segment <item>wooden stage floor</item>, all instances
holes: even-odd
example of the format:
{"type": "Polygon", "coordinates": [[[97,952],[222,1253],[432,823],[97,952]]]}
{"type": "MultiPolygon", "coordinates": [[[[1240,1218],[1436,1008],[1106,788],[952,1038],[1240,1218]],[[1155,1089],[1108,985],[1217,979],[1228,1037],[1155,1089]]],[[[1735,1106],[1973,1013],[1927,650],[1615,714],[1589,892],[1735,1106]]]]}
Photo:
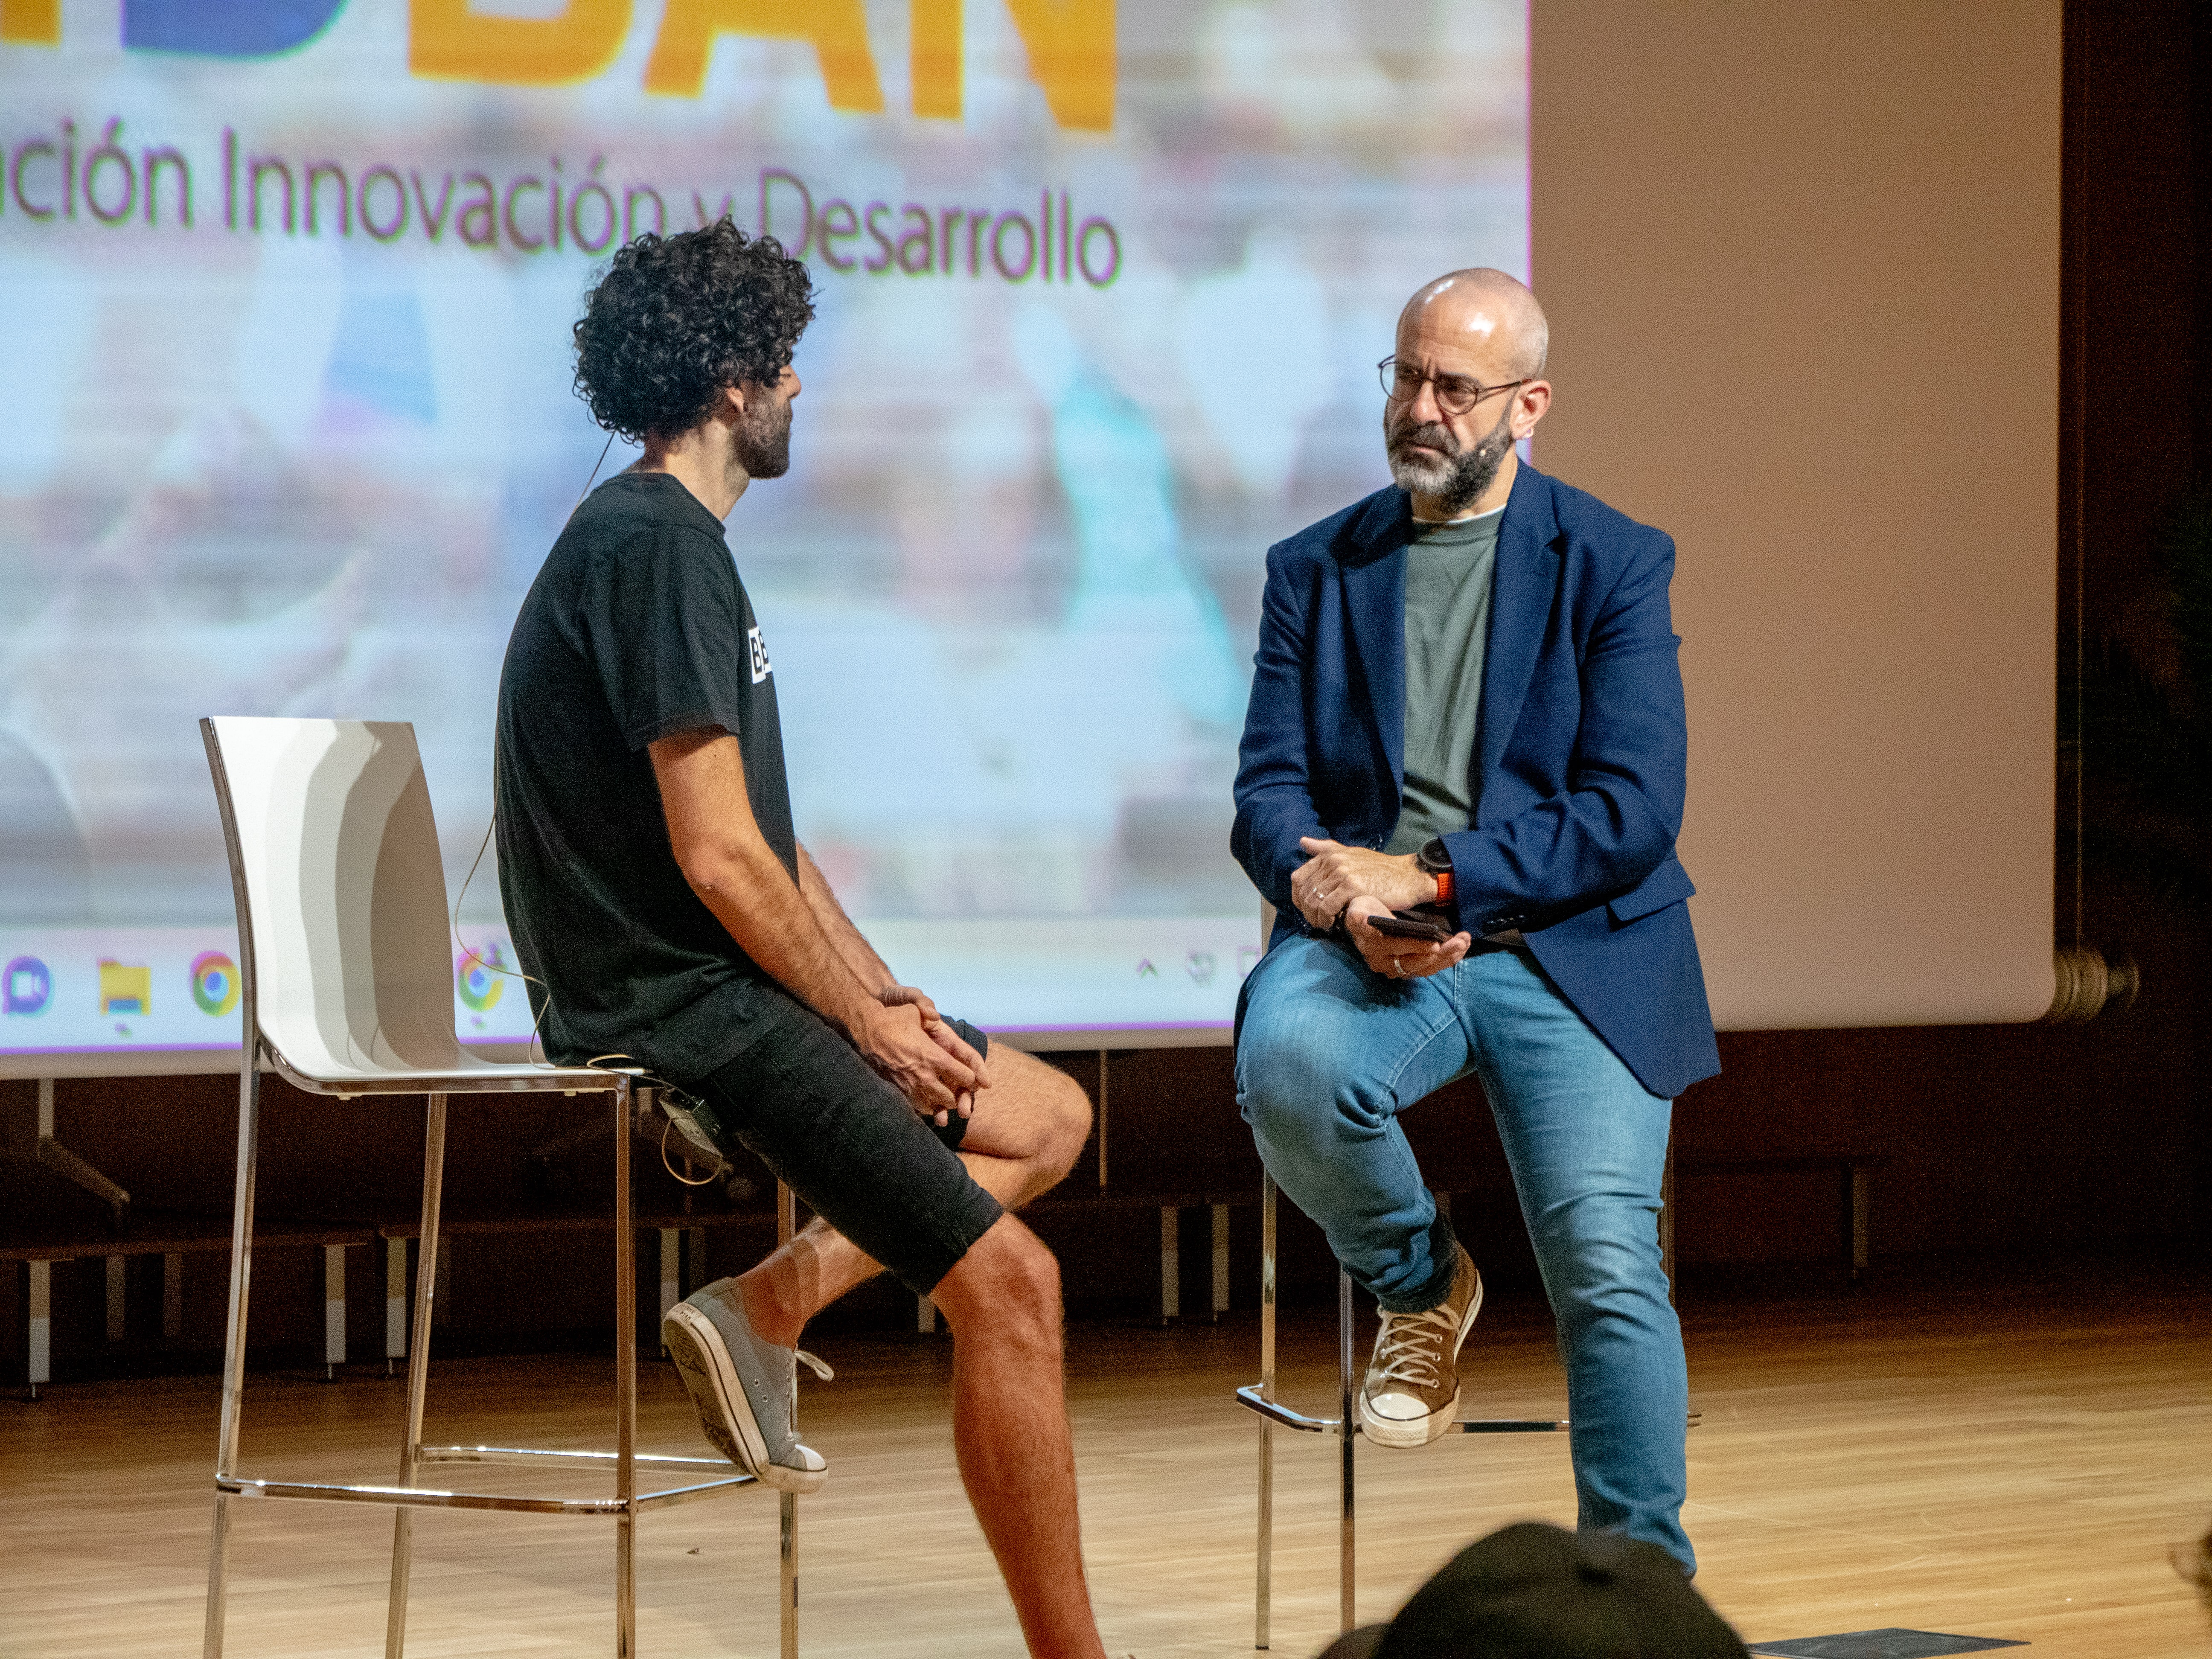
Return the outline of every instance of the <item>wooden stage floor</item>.
{"type": "MultiPolygon", "coordinates": [[[[1686,1317],[1693,1394],[1689,1528],[1704,1556],[1700,1588],[1754,1642],[1900,1626],[2029,1641],[2045,1659],[2204,1659],[2212,1635],[2167,1553],[2212,1519],[2212,1291],[2142,1271],[2078,1271],[2006,1280],[1693,1308],[1686,1317]]],[[[0,1400],[0,1653],[18,1659],[116,1659],[198,1653],[216,1391],[212,1378],[60,1386],[38,1404],[0,1400]]],[[[1075,1327],[1070,1376],[1091,1576],[1109,1652],[1153,1658],[1250,1651],[1255,1423],[1230,1397],[1255,1375],[1256,1317],[1239,1313],[1218,1328],[1075,1327]]],[[[802,1651],[820,1656],[1018,1656],[1011,1611],[957,1482],[943,1403],[950,1345],[937,1340],[825,1339],[839,1380],[804,1391],[807,1436],[831,1461],[830,1485],[801,1506],[802,1651]]],[[[410,1655],[514,1656],[611,1651],[611,1526],[604,1522],[427,1511],[418,1516],[410,1655]]],[[[1573,1519],[1564,1437],[1448,1440],[1419,1453],[1360,1449],[1361,1616],[1378,1620],[1462,1542],[1515,1518],[1573,1519]]],[[[235,1535],[229,1653],[234,1656],[380,1654],[390,1521],[386,1511],[275,1503],[242,1510],[235,1535]]],[[[775,1504],[750,1492],[648,1515],[640,1525],[641,1655],[774,1655],[775,1504]]],[[[388,1480],[403,1390],[367,1372],[327,1385],[302,1375],[252,1378],[245,1415],[247,1474],[388,1480]]],[[[430,1434],[448,1442],[603,1446],[609,1364],[566,1358],[450,1363],[433,1373],[430,1434]]],[[[1304,1658],[1334,1633],[1334,1446],[1316,1437],[1279,1436],[1275,1653],[1304,1658]]],[[[1541,1308],[1510,1304],[1486,1316],[1470,1347],[1470,1409],[1488,1416],[1553,1415],[1565,1398],[1541,1308]]],[[[1333,1328],[1304,1310],[1289,1322],[1285,1397],[1321,1411],[1334,1392],[1333,1328]]],[[[687,1406],[669,1368],[641,1366],[644,1449],[694,1450],[687,1406]]]]}

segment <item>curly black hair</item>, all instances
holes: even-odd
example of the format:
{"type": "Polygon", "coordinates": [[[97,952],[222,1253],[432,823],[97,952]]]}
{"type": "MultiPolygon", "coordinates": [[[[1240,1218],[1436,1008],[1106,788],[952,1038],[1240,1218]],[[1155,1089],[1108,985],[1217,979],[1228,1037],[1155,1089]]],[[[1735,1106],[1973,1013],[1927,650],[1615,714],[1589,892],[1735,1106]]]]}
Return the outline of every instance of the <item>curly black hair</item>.
{"type": "Polygon", "coordinates": [[[709,227],[665,237],[647,232],[621,247],[586,299],[584,314],[574,325],[575,387],[599,425],[633,441],[680,434],[704,420],[724,387],[743,382],[775,384],[814,313],[811,277],[804,262],[787,254],[773,236],[749,238],[726,216],[709,227]]]}

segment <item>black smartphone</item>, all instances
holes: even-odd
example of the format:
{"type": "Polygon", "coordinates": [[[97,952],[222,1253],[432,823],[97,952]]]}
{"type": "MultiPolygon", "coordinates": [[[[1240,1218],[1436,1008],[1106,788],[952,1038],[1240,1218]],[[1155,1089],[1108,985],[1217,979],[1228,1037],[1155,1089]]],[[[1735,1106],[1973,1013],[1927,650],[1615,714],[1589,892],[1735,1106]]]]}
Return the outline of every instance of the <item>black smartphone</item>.
{"type": "Polygon", "coordinates": [[[1418,939],[1435,943],[1443,943],[1454,937],[1455,931],[1445,918],[1437,912],[1415,909],[1395,911],[1387,915],[1368,918],[1368,925],[1376,931],[1393,937],[1418,939]]]}

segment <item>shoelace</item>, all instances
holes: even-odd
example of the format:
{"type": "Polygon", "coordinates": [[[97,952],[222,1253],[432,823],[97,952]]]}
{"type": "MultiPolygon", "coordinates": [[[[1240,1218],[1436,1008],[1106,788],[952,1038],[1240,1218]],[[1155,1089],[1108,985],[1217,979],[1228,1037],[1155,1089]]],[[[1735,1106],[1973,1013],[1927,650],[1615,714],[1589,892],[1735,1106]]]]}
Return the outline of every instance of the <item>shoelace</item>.
{"type": "Polygon", "coordinates": [[[1417,1314],[1385,1314],[1380,1331],[1374,1365],[1379,1381],[1406,1382],[1416,1387],[1432,1387],[1440,1384],[1445,1353],[1458,1323],[1449,1304],[1417,1314]]]}
{"type": "MultiPolygon", "coordinates": [[[[805,1350],[793,1348],[793,1352],[798,1362],[803,1363],[822,1381],[834,1380],[834,1372],[831,1367],[817,1357],[805,1350]]],[[[795,1364],[789,1375],[787,1395],[784,1402],[788,1424],[796,1413],[797,1367],[795,1364]]],[[[797,1444],[795,1434],[787,1434],[786,1445],[797,1444]]],[[[769,1452],[772,1459],[779,1455],[777,1449],[772,1446],[769,1452]]]]}
{"type": "MultiPolygon", "coordinates": [[[[818,1379],[825,1382],[834,1380],[835,1372],[825,1362],[805,1350],[794,1348],[793,1352],[796,1360],[812,1370],[818,1379]]],[[[786,1398],[784,1403],[787,1416],[796,1414],[797,1364],[789,1372],[786,1398]]]]}
{"type": "MultiPolygon", "coordinates": [[[[793,1352],[797,1361],[805,1365],[823,1382],[834,1380],[835,1371],[825,1362],[805,1350],[793,1348],[793,1352]]],[[[796,1415],[797,1364],[789,1372],[784,1404],[787,1417],[796,1415]]]]}

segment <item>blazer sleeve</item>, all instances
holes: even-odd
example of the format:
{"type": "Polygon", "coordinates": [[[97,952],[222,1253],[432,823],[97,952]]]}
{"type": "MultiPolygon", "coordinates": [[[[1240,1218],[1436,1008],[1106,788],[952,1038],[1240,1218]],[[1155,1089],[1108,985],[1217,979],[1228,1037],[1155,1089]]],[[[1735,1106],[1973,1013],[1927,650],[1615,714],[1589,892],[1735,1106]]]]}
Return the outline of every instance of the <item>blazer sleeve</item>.
{"type": "Polygon", "coordinates": [[[1504,819],[1443,837],[1453,862],[1455,897],[1462,925],[1479,933],[1542,926],[1636,887],[1670,856],[1680,826],[1686,791],[1686,739],[1685,702],[1668,594],[1675,555],[1671,538],[1647,530],[1589,630],[1580,667],[1581,708],[1564,789],[1504,819]]]}
{"type": "Polygon", "coordinates": [[[1306,860],[1297,843],[1301,836],[1326,836],[1311,792],[1305,714],[1310,703],[1308,641],[1318,596],[1312,557],[1296,557],[1289,544],[1279,544],[1269,550],[1254,675],[1234,793],[1237,810],[1231,840],[1232,854],[1263,896],[1280,910],[1291,911],[1291,874],[1306,860]]]}

